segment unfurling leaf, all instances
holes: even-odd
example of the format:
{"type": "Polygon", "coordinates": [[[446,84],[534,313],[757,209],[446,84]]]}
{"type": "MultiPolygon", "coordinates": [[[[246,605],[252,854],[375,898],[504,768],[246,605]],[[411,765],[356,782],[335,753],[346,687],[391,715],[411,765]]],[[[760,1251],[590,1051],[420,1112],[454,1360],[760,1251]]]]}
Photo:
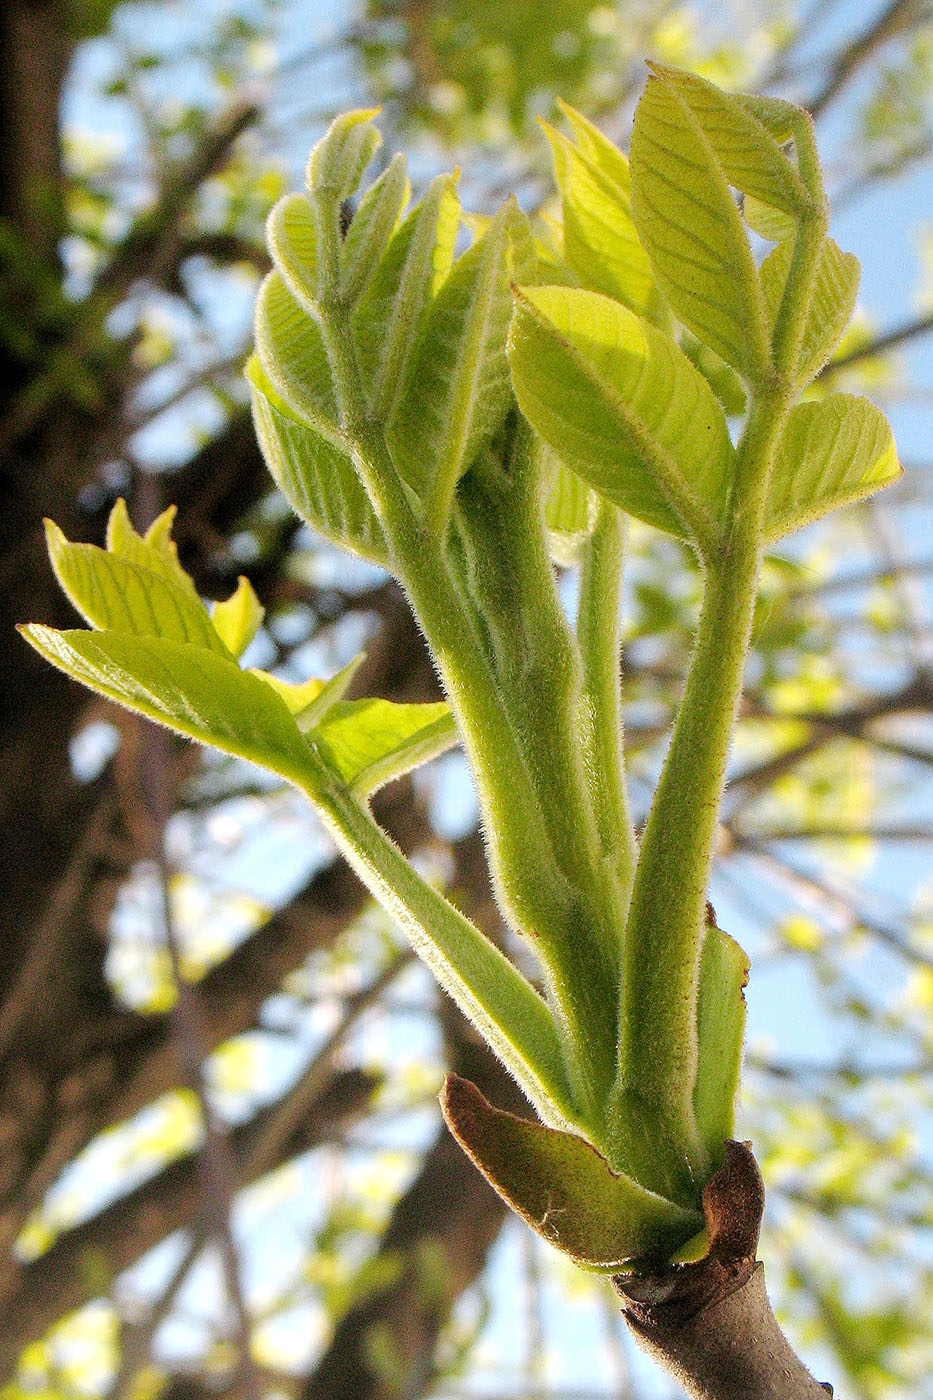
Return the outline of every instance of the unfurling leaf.
{"type": "Polygon", "coordinates": [[[673,534],[709,541],[715,534],[724,508],[734,455],[723,413],[706,381],[668,337],[618,303],[592,292],[569,288],[524,288],[517,299],[509,346],[515,392],[522,412],[559,457],[596,489],[632,515],[673,534]]]}
{"type": "Polygon", "coordinates": [[[250,384],[256,433],[269,471],[296,513],[325,538],[379,565],[388,566],[388,548],[375,512],[346,452],[297,415],[276,391],[264,373],[255,356],[246,367],[250,384]]]}
{"type": "Polygon", "coordinates": [[[216,631],[234,657],[240,657],[253,639],[263,619],[265,611],[248,580],[240,575],[235,593],[224,602],[215,603],[211,611],[211,620],[216,631]]]}
{"type": "Polygon", "coordinates": [[[894,482],[901,474],[891,430],[883,414],[867,400],[844,394],[833,394],[824,400],[802,403],[791,411],[783,429],[772,471],[764,528],[767,542],[773,542],[834,510],[857,501],[894,482]]]}
{"type": "MultiPolygon", "coordinates": [[[[816,268],[795,375],[799,384],[806,385],[829,359],[847,327],[854,308],[859,284],[860,270],[858,258],[843,252],[831,238],[825,237],[822,243],[816,268]]],[[[793,243],[783,242],[770,252],[762,263],[760,274],[767,310],[769,333],[773,333],[784,292],[793,254],[793,243]]]]}
{"type": "Polygon", "coordinates": [[[366,191],[354,216],[341,248],[341,293],[349,305],[357,300],[369,283],[394,232],[410,196],[406,158],[399,152],[393,158],[383,173],[366,191]]]}
{"type": "Polygon", "coordinates": [[[423,314],[445,280],[451,268],[460,215],[455,183],[451,175],[440,175],[433,181],[421,201],[411,210],[393,236],[355,312],[353,318],[364,388],[372,415],[384,423],[390,419],[402,387],[423,314]]]}
{"type": "Polygon", "coordinates": [[[645,1189],[626,1175],[613,1172],[601,1154],[582,1137],[521,1118],[491,1106],[474,1084],[451,1073],[446,1078],[441,1096],[442,1112],[454,1136],[503,1199],[540,1235],[585,1268],[606,1272],[619,1272],[647,1253],[659,1259],[670,1255],[703,1227],[703,1215],[645,1189]]]}
{"type": "Polygon", "coordinates": [[[352,196],[361,182],[364,172],[381,143],[381,135],[371,121],[379,108],[356,110],[340,115],[333,121],[325,134],[311,151],[306,172],[306,183],[311,193],[318,196],[327,195],[338,203],[352,196]]]}
{"type": "Polygon", "coordinates": [[[404,385],[390,422],[389,443],[400,473],[423,500],[425,518],[438,534],[446,524],[455,486],[461,475],[500,428],[512,400],[505,349],[511,311],[510,276],[515,273],[510,255],[513,236],[520,240],[525,219],[513,201],[503,205],[485,233],[458,260],[427,311],[420,334],[409,360],[404,385]]]}
{"type": "Polygon", "coordinates": [[[591,123],[570,108],[564,108],[578,142],[576,146],[552,126],[541,124],[552,148],[556,181],[562,200],[564,259],[585,287],[616,298],[638,313],[656,318],[661,308],[648,256],[639,241],[631,215],[630,183],[626,158],[591,123]]]}
{"type": "Polygon", "coordinates": [[[694,1095],[694,1106],[699,1129],[708,1150],[712,1166],[717,1169],[721,1163],[726,1141],[733,1137],[735,1107],[740,1075],[745,1019],[744,988],[748,980],[749,959],[736,941],[712,924],[707,927],[701,956],[697,1008],[697,1037],[698,1067],[694,1095]]]}

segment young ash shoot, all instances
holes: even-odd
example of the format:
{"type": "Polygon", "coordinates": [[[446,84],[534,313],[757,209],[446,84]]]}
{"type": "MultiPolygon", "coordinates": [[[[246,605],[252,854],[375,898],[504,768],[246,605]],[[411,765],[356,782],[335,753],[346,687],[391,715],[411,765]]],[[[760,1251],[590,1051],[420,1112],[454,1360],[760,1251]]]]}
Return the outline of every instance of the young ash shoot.
{"type": "Polygon", "coordinates": [[[887,422],[868,401],[811,387],[844,331],[856,300],[858,263],[833,242],[809,117],[785,101],[725,93],[687,72],[654,66],[635,118],[630,161],[579,113],[566,108],[569,136],[550,128],[561,219],[531,220],[509,199],[490,220],[463,215],[453,176],[440,176],[413,205],[402,155],[359,193],[380,138],[369,111],[341,116],[310,154],[306,192],[282,199],[268,221],[273,268],[260,289],[250,378],[256,428],[271,473],[296,512],[322,536],[390,571],[405,589],[444,682],[446,705],[344,699],[354,669],[294,686],[237,662],[263,617],[248,583],[208,611],[177,561],[167,512],[141,538],[118,503],[104,549],[69,542],[50,524],[49,549],[59,582],[93,630],[22,629],[30,644],[90,688],[186,735],[265,767],[305,793],[353,867],[521,1085],[538,1120],[502,1113],[465,1080],[448,1080],[442,1103],[452,1130],[501,1195],[534,1229],[584,1267],[616,1275],[631,1325],[694,1396],[794,1397],[823,1394],[789,1350],[783,1354],[754,1259],[761,1192],[751,1153],[730,1143],[741,1056],[747,958],[706,915],[710,865],[764,550],[794,530],[893,481],[900,472],[887,422]],[[703,599],[692,662],[648,818],[637,840],[628,808],[620,710],[620,596],[628,515],[690,543],[702,569],[703,599]],[[538,974],[533,983],[406,860],[374,820],[368,802],[375,789],[460,741],[478,790],[497,900],[513,934],[526,938],[538,974]],[[558,592],[556,564],[579,568],[578,614],[569,619],[558,592]]]}

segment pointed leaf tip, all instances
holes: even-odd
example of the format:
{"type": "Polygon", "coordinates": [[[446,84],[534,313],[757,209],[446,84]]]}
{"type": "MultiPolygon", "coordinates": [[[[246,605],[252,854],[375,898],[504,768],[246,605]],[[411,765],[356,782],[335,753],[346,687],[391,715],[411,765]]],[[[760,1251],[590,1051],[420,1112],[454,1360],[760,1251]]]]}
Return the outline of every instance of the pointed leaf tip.
{"type": "Polygon", "coordinates": [[[585,1268],[611,1272],[624,1269],[631,1260],[646,1256],[667,1256],[702,1228],[703,1216],[645,1189],[626,1175],[614,1173],[596,1148],[579,1135],[548,1127],[492,1107],[474,1084],[451,1073],[446,1079],[440,1097],[442,1111],[451,1132],[500,1196],[540,1235],[585,1268]]]}

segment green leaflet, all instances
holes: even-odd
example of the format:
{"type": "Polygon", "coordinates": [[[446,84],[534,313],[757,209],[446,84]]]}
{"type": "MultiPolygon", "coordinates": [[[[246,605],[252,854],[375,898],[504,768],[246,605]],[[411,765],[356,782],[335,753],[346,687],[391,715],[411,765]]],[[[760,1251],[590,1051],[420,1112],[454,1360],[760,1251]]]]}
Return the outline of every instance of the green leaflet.
{"type": "MultiPolygon", "coordinates": [[[[825,237],[821,245],[796,373],[799,384],[805,385],[814,377],[828,360],[844,333],[853,312],[859,285],[860,269],[857,257],[843,252],[831,238],[825,237]]],[[[766,303],[769,331],[773,333],[793,254],[793,243],[783,242],[771,251],[762,263],[760,275],[766,303]]]]}
{"type": "Polygon", "coordinates": [[[728,94],[695,74],[663,65],[651,65],[653,73],[665,82],[689,110],[709,144],[727,181],[739,191],[786,213],[797,214],[809,206],[810,198],[801,176],[769,128],[768,109],[753,107],[739,97],[728,94]]]}
{"type": "Polygon", "coordinates": [[[360,652],[344,667],[328,680],[313,679],[297,683],[287,682],[271,673],[256,672],[280,694],[302,733],[307,733],[323,719],[332,705],[341,700],[365,658],[365,653],[360,652]]]}
{"type": "Polygon", "coordinates": [[[412,209],[393,236],[366,291],[356,307],[353,320],[361,371],[370,413],[381,422],[389,421],[400,393],[423,314],[450,272],[460,214],[454,179],[449,175],[440,175],[432,183],[422,200],[412,209]]]}
{"type": "Polygon", "coordinates": [[[520,236],[524,219],[513,200],[504,204],[486,231],[458,260],[430,306],[408,363],[405,384],[389,424],[389,446],[401,475],[422,499],[426,523],[438,534],[445,528],[457,481],[502,424],[511,402],[511,388],[505,350],[511,312],[510,278],[513,231],[520,236]]]}
{"type": "Polygon", "coordinates": [[[280,273],[272,272],[261,282],[255,313],[255,335],[256,351],[266,377],[295,414],[314,427],[337,447],[342,446],[334,390],[322,334],[317,323],[293,295],[280,273]]]}
{"type": "Polygon", "coordinates": [[[683,332],[680,348],[708,382],[727,415],[739,415],[745,412],[748,397],[741,377],[711,349],[699,341],[689,332],[683,332]]]}
{"type": "Polygon", "coordinates": [[[458,742],[458,732],[447,703],[423,704],[398,704],[376,698],[333,703],[314,731],[314,739],[332,769],[339,774],[346,786],[359,797],[367,797],[384,784],[445,751],[458,742]]]}
{"type": "Polygon", "coordinates": [[[56,576],[63,590],[84,618],[93,625],[143,637],[161,637],[178,642],[191,643],[229,658],[230,653],[213,626],[190,581],[187,589],[158,572],[92,545],[70,543],[54,523],[46,521],[46,534],[49,553],[56,576]]]}
{"type": "Polygon", "coordinates": [[[626,1175],[614,1173],[599,1152],[581,1137],[520,1118],[491,1106],[474,1084],[455,1075],[447,1075],[440,1100],[446,1122],[458,1141],[497,1192],[536,1232],[583,1267],[602,1272],[619,1272],[645,1254],[666,1258],[703,1227],[703,1215],[647,1190],[626,1175]]]}
{"type": "Polygon", "coordinates": [[[305,195],[294,193],[285,196],[277,202],[268,216],[266,228],[266,240],[271,255],[292,293],[301,304],[313,312],[318,294],[317,241],[313,210],[305,195]]]}
{"type": "Polygon", "coordinates": [[[160,636],[141,636],[126,632],[57,631],[37,624],[22,628],[24,637],[49,661],[96,692],[200,742],[255,763],[306,789],[314,778],[305,741],[278,695],[261,678],[240,669],[232,658],[206,648],[160,636]]]}
{"type": "Polygon", "coordinates": [[[191,578],[182,568],[178,560],[177,549],[171,533],[177,509],[172,505],[159,515],[142,538],[132,527],[125,501],[120,497],[115,503],[108,518],[106,545],[109,552],[161,575],[184,590],[194,602],[200,602],[191,578]]]}
{"type": "Polygon", "coordinates": [[[725,1142],[733,1137],[735,1105],[739,1082],[745,1019],[744,987],[748,979],[749,959],[737,942],[714,925],[708,925],[701,955],[697,1002],[698,1062],[697,1077],[693,1096],[697,1122],[715,1171],[721,1164],[725,1142]]]}
{"type": "Polygon", "coordinates": [[[558,456],[595,488],[632,515],[673,534],[693,537],[704,548],[710,548],[717,534],[732,470],[733,453],[723,412],[705,380],[668,337],[618,303],[590,291],[568,288],[535,288],[519,292],[508,346],[515,391],[523,413],[558,456]]]}
{"type": "Polygon", "coordinates": [[[597,126],[564,100],[558,99],[557,105],[571,127],[579,151],[598,168],[603,175],[626,193],[630,193],[631,181],[628,161],[624,154],[597,126]]]}
{"type": "Polygon", "coordinates": [[[381,144],[381,134],[370,120],[380,109],[376,108],[350,111],[335,118],[328,130],[311,151],[306,170],[306,185],[313,195],[330,197],[338,203],[351,197],[355,192],[369,163],[381,144]]]}
{"type": "Polygon", "coordinates": [[[680,85],[661,69],[652,74],[637,108],[631,144],[632,211],[638,235],[649,256],[659,285],[683,324],[737,370],[756,382],[766,380],[771,367],[762,293],[748,240],[720,158],[680,85]]]}
{"type": "Polygon", "coordinates": [[[891,430],[883,414],[866,399],[843,394],[832,394],[826,400],[801,403],[789,413],[778,446],[770,483],[765,522],[765,540],[770,544],[836,509],[862,499],[897,480],[901,474],[891,430]]]}
{"type": "Polygon", "coordinates": [[[584,286],[618,299],[638,313],[656,318],[659,310],[658,294],[648,257],[638,238],[632,218],[627,165],[624,156],[577,113],[573,113],[573,128],[579,144],[575,146],[548,123],[540,123],[552,149],[556,182],[562,198],[564,258],[584,286]]]}
{"type": "Polygon", "coordinates": [[[248,580],[240,575],[235,593],[225,601],[215,603],[211,610],[211,621],[221,639],[234,657],[240,657],[253,639],[263,620],[265,612],[248,580]]]}
{"type": "Polygon", "coordinates": [[[296,512],[323,537],[385,568],[389,562],[388,550],[376,514],[348,456],[307,423],[298,418],[276,392],[254,357],[246,367],[251,386],[254,423],[263,455],[272,476],[296,512]]]}
{"type": "Polygon", "coordinates": [[[570,567],[580,562],[580,552],[595,527],[598,497],[579,475],[563,464],[546,445],[542,443],[542,450],[551,464],[550,482],[545,500],[545,519],[551,555],[561,566],[570,567]]]}
{"type": "Polygon", "coordinates": [[[341,247],[340,291],[347,303],[352,304],[361,295],[374,273],[385,249],[398,224],[402,211],[411,197],[405,157],[399,152],[393,158],[383,173],[366,191],[354,216],[341,247]]]}

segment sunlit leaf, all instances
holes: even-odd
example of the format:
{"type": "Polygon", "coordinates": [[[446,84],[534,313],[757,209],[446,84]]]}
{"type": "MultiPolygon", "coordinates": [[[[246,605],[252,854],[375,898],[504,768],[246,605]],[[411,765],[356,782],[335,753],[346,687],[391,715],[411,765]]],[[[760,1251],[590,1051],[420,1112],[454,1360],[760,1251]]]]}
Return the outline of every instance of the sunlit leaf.
{"type": "Polygon", "coordinates": [[[215,603],[211,611],[211,620],[215,629],[233,656],[239,657],[252,640],[262,622],[265,612],[248,580],[240,575],[237,588],[232,596],[225,601],[215,603]]]}
{"type": "Polygon", "coordinates": [[[317,241],[313,209],[304,194],[292,193],[283,197],[272,209],[267,220],[266,238],[270,253],[293,295],[305,306],[313,311],[318,294],[317,241]]]}
{"type": "Polygon", "coordinates": [[[556,454],[599,491],[631,514],[673,534],[710,533],[722,512],[734,454],[722,411],[707,383],[669,338],[616,302],[592,292],[568,288],[524,289],[516,304],[509,349],[516,395],[524,414],[556,454]]]}
{"type": "Polygon", "coordinates": [[[896,480],[901,473],[891,432],[884,415],[866,399],[843,394],[834,394],[825,400],[800,404],[789,414],[778,448],[771,479],[765,525],[767,539],[772,542],[834,510],[864,498],[896,480]]]}
{"type": "Polygon", "coordinates": [[[349,456],[294,414],[273,388],[255,357],[246,368],[252,391],[253,416],[257,434],[269,471],[296,512],[325,538],[382,566],[388,565],[388,553],[382,531],[366,493],[355,472],[349,456]]]}
{"type": "Polygon", "coordinates": [[[446,703],[398,704],[377,698],[337,702],[329,708],[323,720],[314,730],[314,738],[326,756],[329,765],[356,795],[367,796],[384,784],[445,751],[458,741],[458,731],[446,703]]]}
{"type": "Polygon", "coordinates": [[[320,328],[304,306],[297,301],[279,272],[271,272],[260,286],[255,312],[255,337],[256,351],[266,376],[295,414],[316,427],[319,432],[337,444],[339,440],[336,401],[325,348],[320,328]]]}
{"type": "MultiPolygon", "coordinates": [[[[587,133],[586,149],[579,148],[546,122],[542,127],[552,147],[556,183],[562,198],[564,259],[588,288],[614,297],[642,315],[658,310],[657,290],[648,257],[639,240],[632,219],[626,158],[604,138],[598,146],[596,128],[587,133]]],[[[575,114],[574,133],[584,129],[582,118],[575,114]]]]}
{"type": "Polygon", "coordinates": [[[391,240],[380,263],[356,309],[354,323],[364,387],[374,417],[388,422],[401,390],[424,312],[445,280],[451,268],[460,214],[454,179],[449,175],[437,176],[421,201],[411,210],[391,240]]]}
{"type": "Polygon", "coordinates": [[[59,631],[36,624],[22,628],[23,635],[49,661],[96,692],[200,742],[258,764],[303,787],[311,778],[306,744],[281,698],[262,680],[217,651],[160,636],[144,636],[111,632],[59,631]]]}
{"type": "Polygon", "coordinates": [[[46,521],[46,533],[49,553],[56,576],[63,590],[85,619],[96,627],[139,636],[162,637],[179,642],[188,642],[229,657],[229,652],[211,622],[193,587],[184,588],[161,572],[156,572],[119,554],[111,553],[92,545],[70,543],[54,522],[46,521]]]}
{"type": "MultiPolygon", "coordinates": [[[[821,245],[796,373],[800,384],[807,383],[829,359],[844,333],[853,312],[858,291],[860,271],[858,259],[854,255],[845,253],[827,236],[821,245]]],[[[793,244],[784,241],[771,251],[762,264],[760,273],[767,311],[769,330],[773,333],[793,255],[793,244]]]]}
{"type": "Polygon", "coordinates": [[[381,143],[381,135],[370,119],[377,114],[378,109],[360,109],[342,114],[333,121],[325,134],[311,151],[306,172],[306,183],[313,195],[327,195],[339,203],[354,194],[368,165],[381,143]]]}
{"type": "Polygon", "coordinates": [[[404,389],[390,423],[390,446],[401,473],[423,500],[426,519],[437,532],[444,528],[457,480],[500,427],[512,400],[505,349],[512,304],[509,284],[511,272],[509,256],[513,225],[525,220],[512,201],[502,207],[486,233],[461,256],[428,310],[419,339],[410,358],[404,389]]]}
{"type": "Polygon", "coordinates": [[[763,299],[751,250],[723,165],[679,83],[659,71],[652,74],[637,108],[631,144],[632,210],[639,237],[649,255],[658,283],[684,325],[740,372],[755,379],[766,377],[770,364],[763,299]]]}
{"type": "Polygon", "coordinates": [[[375,271],[388,243],[396,229],[402,212],[410,196],[406,158],[399,152],[392,159],[386,169],[365,193],[354,215],[341,248],[341,293],[348,304],[354,302],[364,291],[375,271]]]}

